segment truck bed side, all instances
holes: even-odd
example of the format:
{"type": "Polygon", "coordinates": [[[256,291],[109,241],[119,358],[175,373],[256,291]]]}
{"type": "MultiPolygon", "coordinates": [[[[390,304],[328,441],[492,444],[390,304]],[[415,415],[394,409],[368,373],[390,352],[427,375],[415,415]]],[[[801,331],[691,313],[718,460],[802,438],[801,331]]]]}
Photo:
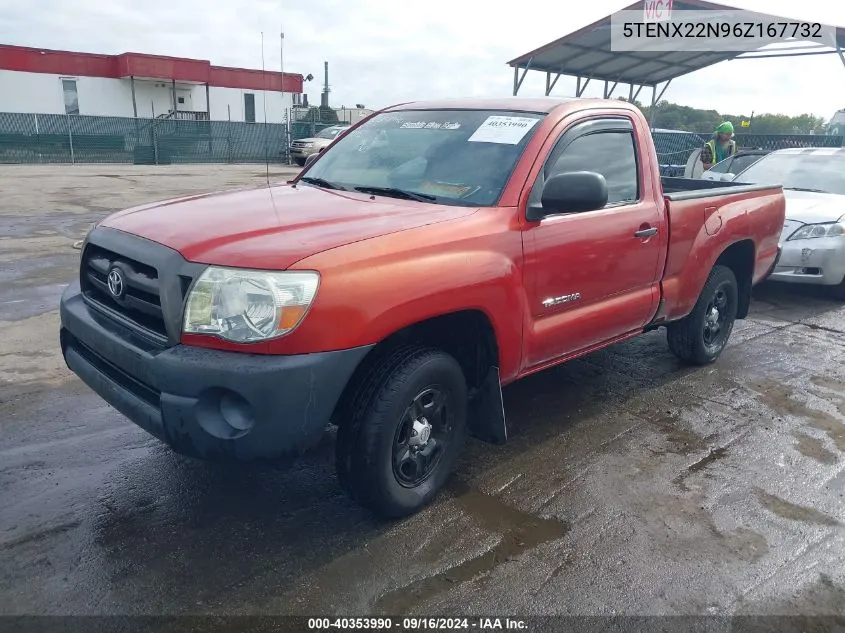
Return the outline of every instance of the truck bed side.
{"type": "Polygon", "coordinates": [[[785,216],[785,200],[780,186],[742,185],[665,177],[663,181],[669,229],[669,244],[662,282],[663,303],[659,317],[668,322],[684,317],[693,308],[713,266],[720,257],[731,248],[730,256],[746,263],[751,269],[751,285],[763,279],[775,261],[778,250],[778,240],[785,216]]]}

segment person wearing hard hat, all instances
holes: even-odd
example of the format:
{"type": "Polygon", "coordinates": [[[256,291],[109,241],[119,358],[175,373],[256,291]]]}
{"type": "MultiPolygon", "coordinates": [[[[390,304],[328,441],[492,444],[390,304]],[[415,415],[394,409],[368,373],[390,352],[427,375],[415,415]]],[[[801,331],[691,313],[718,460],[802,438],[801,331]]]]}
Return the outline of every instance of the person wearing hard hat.
{"type": "Polygon", "coordinates": [[[701,153],[701,161],[705,171],[709,169],[715,164],[736,153],[737,147],[735,140],[733,140],[734,128],[731,122],[727,121],[720,124],[716,129],[714,133],[714,138],[706,143],[701,153]]]}

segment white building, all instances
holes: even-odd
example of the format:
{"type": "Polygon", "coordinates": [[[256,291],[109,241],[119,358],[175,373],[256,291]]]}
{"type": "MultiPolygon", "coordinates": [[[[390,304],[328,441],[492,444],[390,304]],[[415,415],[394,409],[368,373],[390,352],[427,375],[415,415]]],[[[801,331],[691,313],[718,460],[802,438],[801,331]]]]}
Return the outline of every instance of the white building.
{"type": "Polygon", "coordinates": [[[46,114],[86,115],[149,118],[165,115],[175,118],[206,120],[282,123],[288,109],[300,103],[304,78],[297,74],[214,66],[208,61],[131,53],[104,55],[0,45],[0,112],[46,114]]]}
{"type": "Polygon", "coordinates": [[[375,111],[371,109],[360,107],[350,108],[342,107],[338,108],[334,108],[339,121],[350,124],[354,124],[370,115],[375,111]]]}

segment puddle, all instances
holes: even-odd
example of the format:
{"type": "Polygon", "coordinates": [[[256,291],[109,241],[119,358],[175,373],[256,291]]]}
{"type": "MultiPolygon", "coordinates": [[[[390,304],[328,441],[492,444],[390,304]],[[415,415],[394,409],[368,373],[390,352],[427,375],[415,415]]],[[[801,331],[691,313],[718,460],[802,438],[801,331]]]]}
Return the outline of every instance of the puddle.
{"type": "Polygon", "coordinates": [[[815,509],[797,505],[766,492],[759,488],[755,488],[755,493],[764,507],[773,513],[783,518],[805,523],[829,526],[837,526],[841,524],[835,519],[815,509]]]}
{"type": "Polygon", "coordinates": [[[687,491],[688,489],[684,482],[689,476],[707,469],[710,465],[727,456],[728,452],[728,446],[723,446],[712,448],[705,456],[685,469],[683,472],[673,479],[673,483],[679,486],[682,490],[687,491]]]}
{"type": "Polygon", "coordinates": [[[658,455],[667,453],[687,455],[709,449],[708,438],[686,427],[684,421],[676,414],[669,413],[660,417],[647,419],[648,423],[658,429],[665,437],[671,448],[660,449],[655,451],[658,455]]]}
{"type": "Polygon", "coordinates": [[[796,439],[794,446],[797,451],[803,455],[826,465],[832,465],[837,462],[837,458],[835,454],[825,448],[823,443],[818,439],[803,433],[797,432],[793,434],[796,439]]]}
{"type": "Polygon", "coordinates": [[[68,283],[33,287],[29,288],[9,287],[7,292],[0,288],[0,321],[18,321],[57,310],[59,306],[61,296],[68,283]]]}
{"type": "Polygon", "coordinates": [[[845,452],[845,424],[826,412],[814,409],[790,397],[793,393],[789,388],[777,383],[766,381],[750,386],[758,392],[761,401],[767,406],[777,413],[784,416],[791,416],[806,420],[808,425],[814,428],[825,432],[835,444],[838,450],[845,452]]]}
{"type": "Polygon", "coordinates": [[[542,544],[562,538],[570,531],[568,524],[553,518],[543,518],[517,509],[504,503],[497,498],[469,488],[464,483],[456,482],[449,487],[456,496],[454,500],[461,510],[470,515],[485,529],[503,533],[500,541],[488,551],[441,572],[390,592],[381,596],[373,608],[376,613],[392,614],[409,612],[415,605],[442,592],[450,590],[455,584],[468,581],[492,571],[501,564],[517,558],[524,553],[542,544]]]}

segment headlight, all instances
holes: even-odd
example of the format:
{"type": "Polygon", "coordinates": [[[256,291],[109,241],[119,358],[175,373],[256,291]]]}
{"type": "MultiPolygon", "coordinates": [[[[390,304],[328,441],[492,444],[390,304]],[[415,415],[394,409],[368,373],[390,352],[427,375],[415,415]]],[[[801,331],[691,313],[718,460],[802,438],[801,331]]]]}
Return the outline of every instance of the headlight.
{"type": "Polygon", "coordinates": [[[845,234],[845,227],[841,224],[837,222],[835,223],[829,223],[811,224],[805,225],[793,233],[788,239],[788,241],[794,240],[805,239],[840,236],[845,234]]]}
{"type": "Polygon", "coordinates": [[[214,335],[235,342],[251,342],[265,340],[285,335],[296,328],[307,312],[315,296],[319,283],[319,274],[311,271],[295,271],[275,272],[227,268],[209,267],[202,274],[191,289],[186,306],[183,332],[214,335]]]}

